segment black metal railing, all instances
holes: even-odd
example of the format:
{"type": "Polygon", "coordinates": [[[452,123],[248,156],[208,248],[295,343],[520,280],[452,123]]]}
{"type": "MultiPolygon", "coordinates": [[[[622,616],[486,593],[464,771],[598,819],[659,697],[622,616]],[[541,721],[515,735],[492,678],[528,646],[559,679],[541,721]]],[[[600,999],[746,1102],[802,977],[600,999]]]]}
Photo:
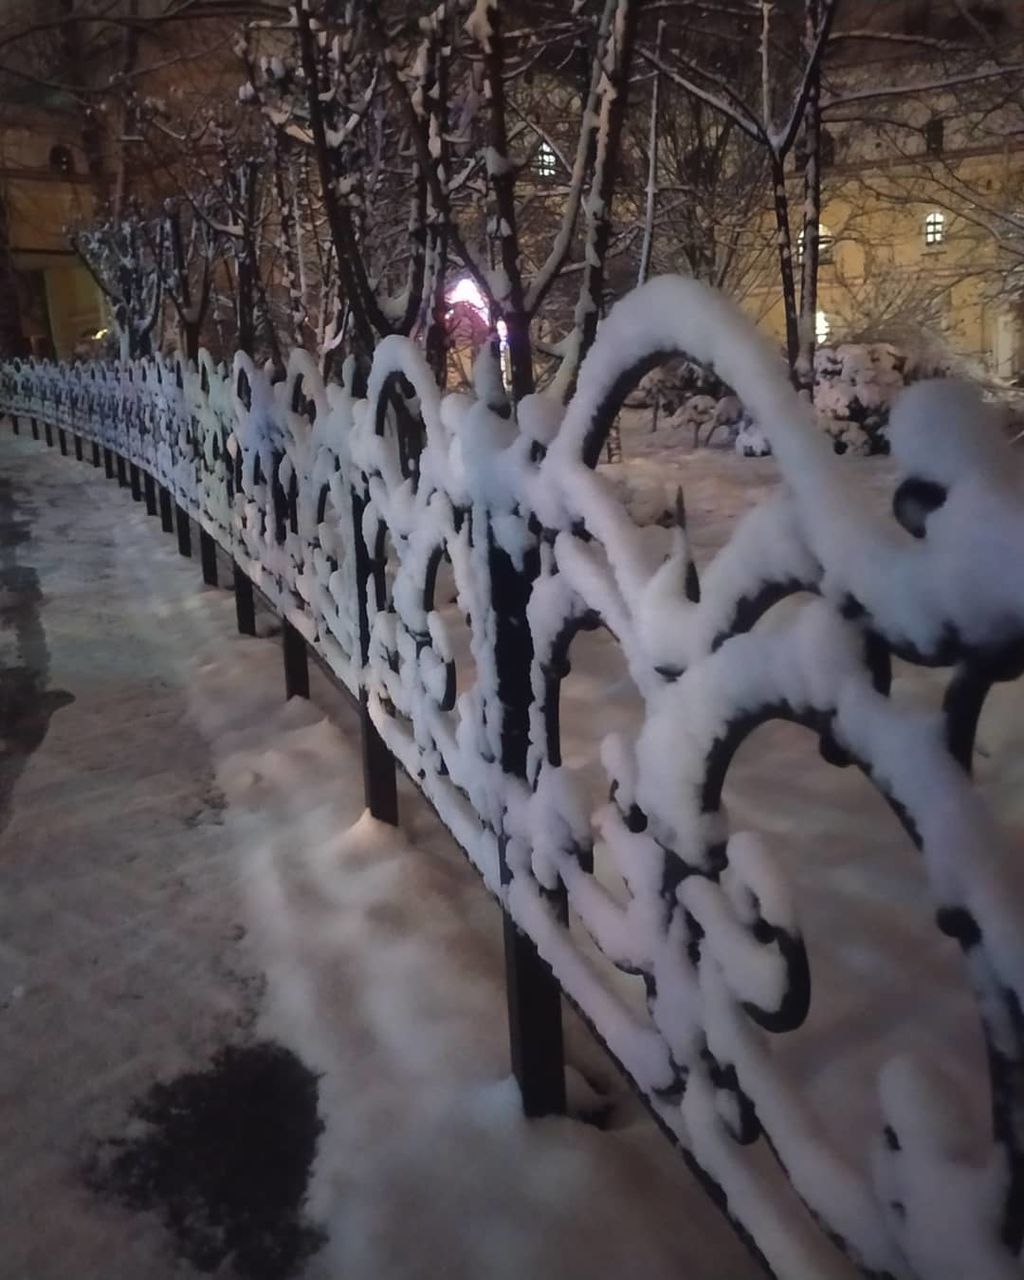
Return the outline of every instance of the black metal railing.
{"type": "Polygon", "coordinates": [[[400,762],[465,851],[505,911],[513,1062],[530,1115],[565,1107],[560,998],[565,995],[590,1025],[766,1268],[778,1276],[1003,1276],[1015,1273],[1024,1223],[1020,1120],[1024,931],[1009,849],[971,777],[976,726],[992,686],[1018,678],[1024,665],[1024,512],[1017,462],[981,399],[957,384],[930,384],[909,392],[892,417],[897,488],[890,517],[869,513],[850,462],[837,460],[765,344],[724,302],[691,281],[663,278],[623,300],[604,324],[567,408],[532,396],[508,419],[481,397],[440,397],[421,354],[405,339],[386,339],[376,353],[364,397],[322,381],[312,358],[295,351],[279,384],[241,355],[228,372],[208,358],[65,366],[15,360],[0,373],[0,406],[11,418],[119,479],[190,555],[194,525],[205,582],[217,580],[217,547],[231,559],[239,630],[255,633],[254,590],[282,617],[286,692],[307,696],[310,648],[361,705],[367,806],[379,819],[397,822],[395,762],[400,762]],[[761,725],[786,720],[813,734],[828,765],[855,766],[888,803],[921,856],[937,928],[960,945],[986,1051],[988,1121],[951,1138],[931,1063],[888,1063],[878,1083],[876,1147],[857,1154],[841,1144],[776,1047],[808,1019],[814,971],[783,862],[754,831],[731,831],[722,798],[739,749],[761,725]],[[677,352],[714,364],[771,440],[783,482],[706,565],[695,564],[680,499],[668,521],[641,528],[595,466],[616,411],[652,362],[677,352]],[[576,673],[615,659],[634,689],[615,733],[605,734],[600,709],[575,719],[564,711],[565,678],[585,633],[597,633],[576,673]],[[941,712],[928,716],[892,694],[892,660],[949,672],[941,712]]]}

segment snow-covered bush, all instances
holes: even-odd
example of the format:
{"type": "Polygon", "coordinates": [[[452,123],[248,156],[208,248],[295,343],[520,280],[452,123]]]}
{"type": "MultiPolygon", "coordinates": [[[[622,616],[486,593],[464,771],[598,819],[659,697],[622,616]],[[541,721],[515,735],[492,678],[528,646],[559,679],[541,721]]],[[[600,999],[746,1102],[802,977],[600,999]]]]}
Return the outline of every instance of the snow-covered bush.
{"type": "Polygon", "coordinates": [[[677,357],[658,365],[643,376],[637,387],[634,398],[637,402],[648,405],[658,404],[659,410],[670,416],[674,415],[690,401],[696,398],[708,398],[715,401],[725,394],[725,386],[710,369],[691,361],[677,357]]]}
{"type": "Polygon", "coordinates": [[[949,375],[949,362],[934,357],[914,356],[888,343],[846,343],[818,348],[815,358],[815,405],[824,430],[834,440],[837,453],[875,454],[888,452],[887,428],[893,401],[904,387],[924,378],[949,375]]]}
{"type": "MultiPolygon", "coordinates": [[[[888,452],[887,425],[894,400],[904,387],[924,378],[948,375],[953,372],[949,360],[940,356],[908,353],[887,342],[848,343],[819,347],[815,359],[815,406],[822,429],[833,440],[837,453],[875,454],[888,452]]],[[[656,427],[679,430],[681,443],[693,448],[711,445],[734,448],[742,457],[761,457],[771,452],[766,436],[725,383],[713,371],[691,360],[675,359],[653,369],[641,380],[631,402],[656,414],[656,427]]]]}
{"type": "Polygon", "coordinates": [[[713,444],[727,448],[750,423],[740,401],[712,370],[693,361],[676,359],[654,368],[642,379],[635,394],[633,402],[648,408],[657,415],[657,426],[680,430],[692,447],[713,444]]]}
{"type": "Polygon", "coordinates": [[[743,457],[762,457],[770,455],[771,449],[769,442],[760,428],[747,418],[741,425],[735,436],[734,445],[735,451],[743,457]]]}

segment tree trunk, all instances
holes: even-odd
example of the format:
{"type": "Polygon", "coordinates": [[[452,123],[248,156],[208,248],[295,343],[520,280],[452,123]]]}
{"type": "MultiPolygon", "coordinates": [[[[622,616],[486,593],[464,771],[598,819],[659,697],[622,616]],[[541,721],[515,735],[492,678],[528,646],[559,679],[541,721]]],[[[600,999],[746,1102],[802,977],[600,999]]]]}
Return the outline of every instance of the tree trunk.
{"type": "Polygon", "coordinates": [[[611,229],[612,199],[619,161],[621,131],[626,111],[636,14],[632,0],[618,0],[610,38],[605,48],[605,83],[600,111],[599,138],[590,199],[587,203],[588,221],[586,261],[581,289],[581,341],[579,358],[580,364],[593,342],[601,316],[606,260],[611,229]]]}
{"type": "Polygon", "coordinates": [[[130,352],[131,359],[147,358],[151,356],[153,348],[151,328],[133,328],[130,352]]]}
{"type": "Polygon", "coordinates": [[[446,385],[449,342],[448,321],[447,317],[448,305],[446,292],[448,248],[447,225],[443,223],[430,233],[434,241],[432,252],[433,260],[432,270],[427,274],[430,292],[427,301],[427,323],[425,341],[426,358],[433,371],[439,387],[443,389],[446,385]]]}
{"type": "Polygon", "coordinates": [[[496,301],[499,315],[506,325],[513,401],[517,402],[534,390],[535,385],[529,329],[531,321],[526,310],[517,226],[517,212],[515,190],[516,176],[514,167],[509,163],[505,91],[505,66],[500,7],[493,3],[488,12],[488,36],[482,46],[484,71],[490,105],[489,130],[490,154],[493,158],[488,165],[488,175],[494,203],[498,258],[504,279],[504,287],[496,301]]]}
{"type": "Polygon", "coordinates": [[[785,319],[786,353],[791,372],[795,371],[799,352],[799,327],[795,280],[792,256],[792,241],[789,220],[789,207],[784,168],[784,159],[774,150],[771,154],[771,163],[773,187],[773,200],[776,224],[777,248],[785,319]]]}
{"type": "Polygon", "coordinates": [[[361,362],[369,362],[374,348],[374,329],[383,334],[390,333],[390,326],[381,313],[363,270],[357,242],[350,218],[339,197],[333,155],[327,139],[323,90],[317,59],[316,37],[311,26],[308,8],[301,4],[296,11],[301,66],[305,80],[310,130],[320,183],[320,189],[335,256],[345,302],[351,309],[353,350],[361,362]]]}
{"type": "MultiPolygon", "coordinates": [[[[816,69],[809,86],[804,118],[804,142],[806,149],[804,169],[803,242],[797,355],[793,367],[793,380],[798,390],[813,398],[814,376],[814,357],[817,335],[817,307],[820,252],[821,170],[820,70],[816,69]]],[[[819,21],[819,0],[806,0],[804,41],[807,58],[811,58],[819,21]]]]}
{"type": "Polygon", "coordinates": [[[200,346],[200,324],[194,321],[180,320],[179,325],[179,332],[182,351],[187,361],[197,364],[200,346]]]}
{"type": "MultiPolygon", "coordinates": [[[[645,283],[649,274],[652,249],[657,195],[659,118],[660,98],[660,70],[654,69],[649,122],[648,145],[648,166],[643,236],[637,280],[638,285],[645,283]]],[[[665,25],[664,20],[659,20],[654,51],[659,59],[662,53],[665,25]]]]}
{"type": "Polygon", "coordinates": [[[529,329],[529,318],[522,309],[505,312],[506,338],[511,374],[511,391],[513,402],[517,403],[524,397],[532,393],[535,387],[530,334],[529,329]]]}
{"type": "Polygon", "coordinates": [[[236,285],[236,337],[239,350],[250,357],[254,356],[255,342],[255,285],[253,264],[249,260],[248,254],[243,251],[237,258],[236,285]]]}
{"type": "Polygon", "coordinates": [[[303,346],[303,330],[305,319],[305,309],[301,281],[301,273],[299,261],[299,242],[301,237],[296,216],[295,194],[286,181],[286,169],[291,173],[290,159],[280,133],[275,133],[273,156],[274,189],[277,201],[283,262],[283,279],[288,295],[292,345],[298,347],[303,346]]]}
{"type": "Polygon", "coordinates": [[[22,332],[16,275],[11,257],[6,206],[0,199],[0,358],[8,358],[26,354],[27,344],[22,332]]]}
{"type": "MultiPolygon", "coordinates": [[[[83,46],[82,29],[87,19],[86,14],[76,15],[76,0],[60,0],[59,9],[63,19],[58,31],[61,60],[60,78],[70,86],[81,87],[85,85],[86,54],[83,46]]],[[[94,185],[94,189],[99,207],[107,207],[111,194],[108,170],[104,156],[103,131],[99,122],[102,115],[94,105],[87,105],[82,114],[80,136],[88,174],[94,185]]],[[[125,51],[121,70],[126,73],[132,71],[138,46],[138,37],[135,28],[130,26],[125,29],[125,51]]],[[[121,128],[111,131],[111,141],[125,134],[125,122],[122,118],[121,128]]],[[[132,0],[128,16],[137,17],[137,0],[132,0]]],[[[123,168],[124,142],[117,141],[120,162],[123,168]]]]}

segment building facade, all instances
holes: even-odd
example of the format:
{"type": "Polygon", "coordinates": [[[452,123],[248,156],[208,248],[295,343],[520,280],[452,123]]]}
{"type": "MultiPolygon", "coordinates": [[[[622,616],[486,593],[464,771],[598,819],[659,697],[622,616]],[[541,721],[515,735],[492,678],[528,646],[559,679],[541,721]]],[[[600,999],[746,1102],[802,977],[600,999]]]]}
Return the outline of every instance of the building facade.
{"type": "Polygon", "coordinates": [[[39,110],[6,108],[0,143],[0,196],[5,210],[10,260],[16,286],[22,334],[30,349],[41,353],[52,350],[61,358],[68,358],[106,325],[101,292],[68,244],[67,229],[90,215],[94,205],[94,185],[85,167],[80,145],[50,112],[39,110]]]}

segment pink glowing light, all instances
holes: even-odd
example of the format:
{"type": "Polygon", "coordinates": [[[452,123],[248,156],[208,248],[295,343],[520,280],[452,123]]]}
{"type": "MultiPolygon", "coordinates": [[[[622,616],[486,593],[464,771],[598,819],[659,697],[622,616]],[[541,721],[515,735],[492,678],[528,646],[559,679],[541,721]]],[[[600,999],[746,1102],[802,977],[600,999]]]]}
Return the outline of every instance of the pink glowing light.
{"type": "Polygon", "coordinates": [[[479,287],[471,277],[462,277],[448,293],[448,300],[450,304],[464,303],[471,307],[485,322],[489,323],[489,307],[479,287]]]}

